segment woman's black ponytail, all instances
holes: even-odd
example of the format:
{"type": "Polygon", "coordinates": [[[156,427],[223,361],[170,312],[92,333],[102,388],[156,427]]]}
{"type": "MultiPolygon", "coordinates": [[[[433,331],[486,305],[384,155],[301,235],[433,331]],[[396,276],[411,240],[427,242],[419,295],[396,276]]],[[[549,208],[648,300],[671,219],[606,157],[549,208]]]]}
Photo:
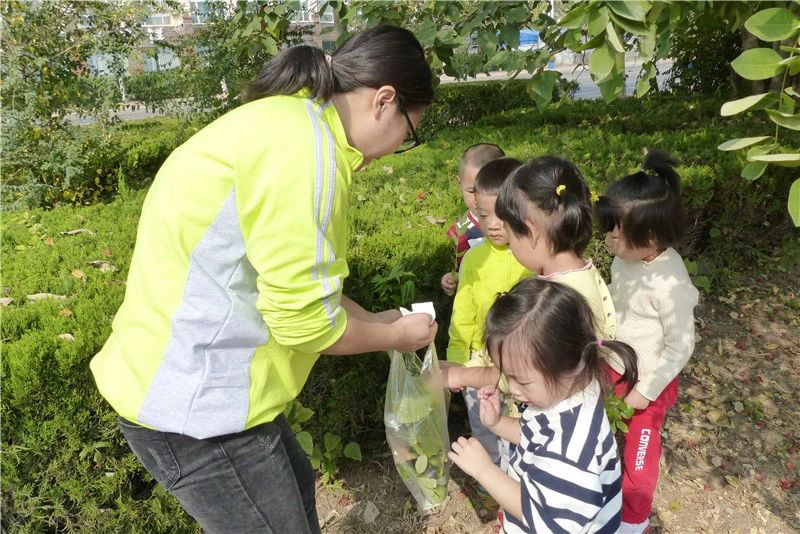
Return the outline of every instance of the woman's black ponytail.
{"type": "Polygon", "coordinates": [[[340,93],[350,92],[361,87],[379,88],[387,85],[393,87],[408,110],[423,108],[433,101],[433,75],[424,55],[424,51],[413,33],[405,29],[389,25],[379,25],[355,34],[330,56],[326,57],[322,50],[305,45],[293,47],[283,51],[269,61],[258,76],[245,88],[241,96],[245,102],[276,95],[291,95],[303,88],[309,88],[312,98],[326,100],[335,92],[340,93]]]}
{"type": "Polygon", "coordinates": [[[304,45],[292,47],[282,51],[276,56],[268,61],[258,76],[247,85],[242,94],[243,100],[247,102],[268,96],[293,94],[304,88],[308,88],[311,92],[311,97],[315,99],[327,100],[334,93],[335,83],[332,68],[329,64],[323,51],[315,47],[304,45]]]}

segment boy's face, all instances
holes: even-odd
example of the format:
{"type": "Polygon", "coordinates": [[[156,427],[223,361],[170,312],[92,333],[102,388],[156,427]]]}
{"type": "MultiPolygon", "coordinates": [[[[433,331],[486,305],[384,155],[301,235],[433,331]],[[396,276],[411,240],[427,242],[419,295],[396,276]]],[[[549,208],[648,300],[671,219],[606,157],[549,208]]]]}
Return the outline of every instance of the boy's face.
{"type": "Polygon", "coordinates": [[[478,169],[471,165],[467,165],[464,169],[463,173],[459,176],[459,185],[463,196],[464,202],[469,211],[474,212],[476,208],[475,204],[474,183],[479,169],[478,169]]]}
{"type": "Polygon", "coordinates": [[[481,230],[485,237],[491,241],[494,245],[504,245],[508,244],[508,237],[503,222],[495,215],[495,206],[497,195],[481,192],[474,193],[475,205],[475,211],[478,217],[481,230]]]}

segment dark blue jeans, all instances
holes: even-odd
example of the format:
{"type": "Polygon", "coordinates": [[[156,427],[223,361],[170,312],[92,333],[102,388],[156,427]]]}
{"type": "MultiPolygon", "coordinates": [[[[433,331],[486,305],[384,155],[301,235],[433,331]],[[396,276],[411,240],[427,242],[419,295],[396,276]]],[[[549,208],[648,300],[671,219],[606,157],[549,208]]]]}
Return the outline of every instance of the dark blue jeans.
{"type": "Polygon", "coordinates": [[[315,475],[305,454],[296,439],[284,416],[280,416],[273,421],[238,433],[200,440],[179,434],[162,432],[145,428],[120,418],[119,424],[132,450],[149,473],[180,502],[182,506],[202,527],[206,534],[227,533],[314,534],[321,532],[315,505],[315,475]]]}

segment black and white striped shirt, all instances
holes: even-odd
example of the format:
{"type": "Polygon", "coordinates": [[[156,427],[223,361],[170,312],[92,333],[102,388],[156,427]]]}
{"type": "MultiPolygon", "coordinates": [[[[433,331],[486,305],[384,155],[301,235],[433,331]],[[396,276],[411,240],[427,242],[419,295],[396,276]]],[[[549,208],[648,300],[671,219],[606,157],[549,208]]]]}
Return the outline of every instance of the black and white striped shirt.
{"type": "Polygon", "coordinates": [[[529,405],[522,413],[520,444],[513,450],[509,467],[509,475],[521,483],[523,521],[519,521],[506,512],[503,523],[505,533],[616,533],[620,525],[622,497],[621,488],[621,472],[617,448],[605,410],[599,385],[595,380],[587,388],[546,410],[540,410],[529,405]]]}

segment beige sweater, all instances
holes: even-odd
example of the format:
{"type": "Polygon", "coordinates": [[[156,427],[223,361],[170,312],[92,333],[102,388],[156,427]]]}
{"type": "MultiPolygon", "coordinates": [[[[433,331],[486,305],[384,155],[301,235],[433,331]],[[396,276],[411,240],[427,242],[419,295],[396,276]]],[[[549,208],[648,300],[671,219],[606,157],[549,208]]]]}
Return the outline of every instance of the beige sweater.
{"type": "MultiPolygon", "coordinates": [[[[656,399],[662,391],[681,371],[694,351],[694,317],[693,310],[698,301],[698,291],[693,285],[680,255],[671,247],[650,262],[614,259],[611,268],[612,281],[609,287],[617,316],[617,328],[616,339],[629,344],[635,349],[638,359],[639,381],[635,389],[651,401],[656,399]]],[[[622,362],[613,354],[608,361],[616,371],[622,373],[623,369],[622,362]]]]}

